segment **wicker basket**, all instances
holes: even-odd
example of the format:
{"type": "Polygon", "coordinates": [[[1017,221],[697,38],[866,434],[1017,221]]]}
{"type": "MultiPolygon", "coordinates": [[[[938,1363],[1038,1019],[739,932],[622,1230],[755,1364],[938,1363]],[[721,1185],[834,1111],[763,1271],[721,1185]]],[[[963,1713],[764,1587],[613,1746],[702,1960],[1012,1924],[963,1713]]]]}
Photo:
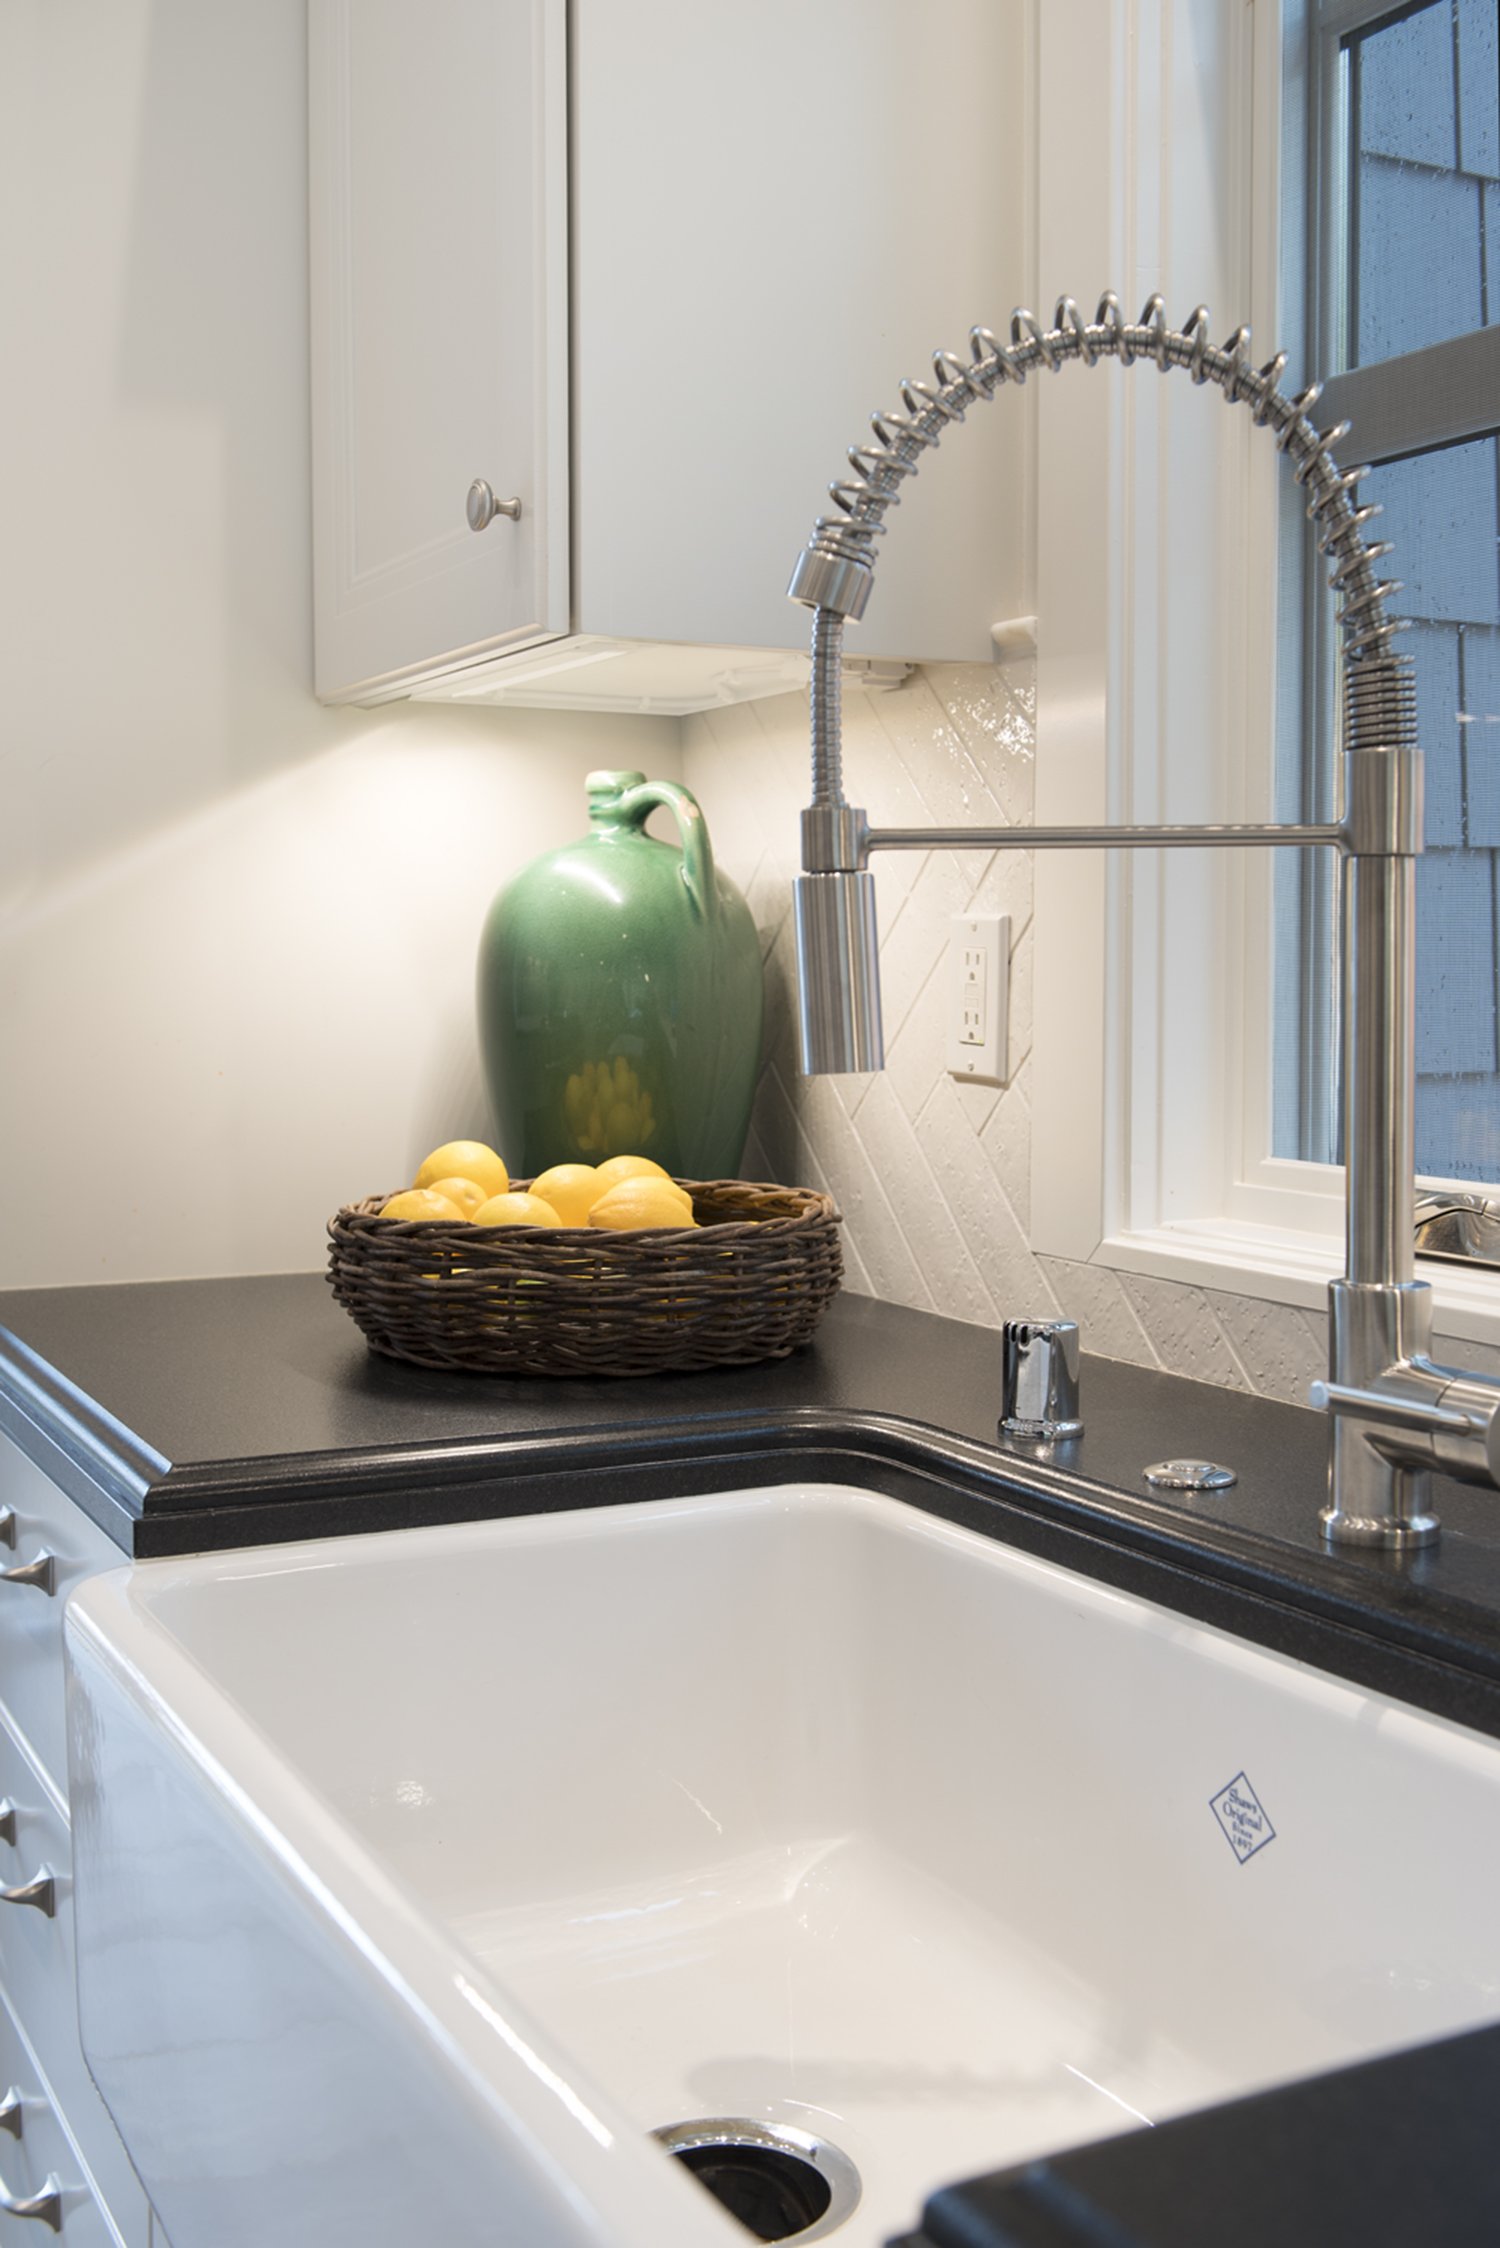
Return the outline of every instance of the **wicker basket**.
{"type": "Polygon", "coordinates": [[[841,1281],[840,1215],[830,1198],[817,1192],[735,1181],[687,1182],[699,1228],[612,1232],[589,1228],[490,1227],[378,1219],[384,1195],[344,1207],[330,1221],[330,1285],[376,1351],[427,1367],[493,1373],[599,1377],[699,1370],[785,1356],[808,1340],[841,1281]]]}

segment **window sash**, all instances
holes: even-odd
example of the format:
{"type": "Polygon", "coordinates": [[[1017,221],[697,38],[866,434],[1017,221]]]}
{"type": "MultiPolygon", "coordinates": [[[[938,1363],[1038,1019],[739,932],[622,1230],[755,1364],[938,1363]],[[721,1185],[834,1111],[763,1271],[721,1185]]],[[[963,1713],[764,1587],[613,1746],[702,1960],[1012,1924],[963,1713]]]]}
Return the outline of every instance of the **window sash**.
{"type": "Polygon", "coordinates": [[[1326,384],[1319,416],[1332,423],[1348,419],[1354,427],[1342,454],[1372,464],[1491,434],[1500,424],[1500,326],[1491,326],[1332,377],[1326,384]]]}

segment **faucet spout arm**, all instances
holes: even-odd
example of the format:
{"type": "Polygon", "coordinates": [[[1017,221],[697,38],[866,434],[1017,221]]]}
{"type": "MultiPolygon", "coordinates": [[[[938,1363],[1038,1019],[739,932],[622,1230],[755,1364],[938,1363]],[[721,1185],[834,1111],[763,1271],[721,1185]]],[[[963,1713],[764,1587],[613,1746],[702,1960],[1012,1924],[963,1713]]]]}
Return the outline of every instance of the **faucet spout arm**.
{"type": "Polygon", "coordinates": [[[1362,1424],[1363,1438],[1389,1463],[1410,1469],[1433,1469],[1465,1482],[1500,1485],[1500,1381],[1421,1358],[1393,1367],[1364,1387],[1330,1380],[1313,1383],[1309,1402],[1338,1418],[1362,1424]]]}
{"type": "Polygon", "coordinates": [[[1157,824],[979,827],[868,828],[863,847],[869,852],[885,849],[976,849],[1221,848],[1273,846],[1346,848],[1346,834],[1342,825],[1303,823],[1211,823],[1191,825],[1157,824]]]}

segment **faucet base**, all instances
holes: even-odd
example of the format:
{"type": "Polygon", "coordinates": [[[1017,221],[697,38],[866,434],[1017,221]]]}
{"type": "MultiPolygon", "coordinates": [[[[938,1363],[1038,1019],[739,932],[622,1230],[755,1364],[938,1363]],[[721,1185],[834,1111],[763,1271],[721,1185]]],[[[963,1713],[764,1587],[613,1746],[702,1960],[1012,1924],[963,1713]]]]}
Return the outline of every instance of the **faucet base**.
{"type": "Polygon", "coordinates": [[[1324,1539],[1328,1544],[1380,1549],[1402,1553],[1416,1550],[1436,1542],[1440,1533],[1440,1519],[1436,1514],[1421,1510],[1407,1517],[1357,1515],[1330,1503],[1321,1510],[1319,1517],[1324,1539]]]}
{"type": "Polygon", "coordinates": [[[1313,1401],[1328,1405],[1332,1421],[1327,1505],[1319,1513],[1325,1543],[1405,1554],[1435,1542],[1441,1525],[1430,1504],[1431,1435],[1426,1432],[1428,1385],[1420,1373],[1431,1338],[1431,1289],[1426,1283],[1408,1281],[1389,1285],[1336,1279],[1329,1285],[1330,1384],[1314,1384],[1313,1401]],[[1334,1399],[1345,1384],[1361,1399],[1370,1392],[1371,1419],[1355,1419],[1334,1399]],[[1394,1446],[1382,1413],[1388,1405],[1410,1447],[1405,1456],[1394,1446]]]}

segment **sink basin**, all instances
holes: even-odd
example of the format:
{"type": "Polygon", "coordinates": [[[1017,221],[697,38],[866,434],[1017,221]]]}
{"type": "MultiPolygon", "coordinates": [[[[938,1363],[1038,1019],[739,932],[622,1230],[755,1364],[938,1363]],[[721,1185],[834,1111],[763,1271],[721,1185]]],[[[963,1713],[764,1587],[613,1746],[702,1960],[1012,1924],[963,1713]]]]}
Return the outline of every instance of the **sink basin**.
{"type": "Polygon", "coordinates": [[[865,2248],[910,2225],[933,2185],[1500,2016],[1500,1745],[860,1489],[804,1485],[155,1562],[92,1579],[67,1612],[81,2022],[86,2054],[176,2248],[398,2248],[525,2242],[528,2248],[723,2248],[748,2236],[651,2133],[706,2118],[738,2118],[832,2143],[859,2177],[859,2201],[828,2238],[865,2248]]]}

